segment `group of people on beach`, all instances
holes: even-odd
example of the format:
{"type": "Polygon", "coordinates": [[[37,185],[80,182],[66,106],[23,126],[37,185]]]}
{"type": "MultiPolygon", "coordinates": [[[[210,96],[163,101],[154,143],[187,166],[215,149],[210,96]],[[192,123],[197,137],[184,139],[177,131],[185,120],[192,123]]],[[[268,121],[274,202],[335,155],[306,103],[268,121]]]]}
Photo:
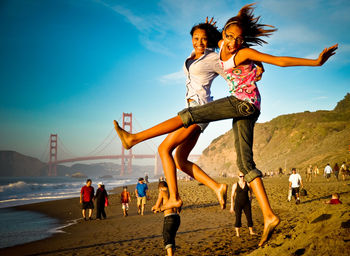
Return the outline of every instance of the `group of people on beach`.
{"type": "MultiPolygon", "coordinates": [[[[188,156],[195,145],[200,135],[210,122],[226,119],[232,119],[232,128],[234,135],[234,145],[237,156],[237,165],[241,174],[253,192],[263,213],[264,223],[264,230],[258,246],[265,245],[280,220],[271,208],[262,179],[262,172],[257,168],[253,159],[253,134],[255,124],[260,114],[261,98],[256,82],[260,79],[264,71],[262,63],[266,63],[282,67],[295,66],[321,66],[334,54],[337,48],[337,44],[323,50],[316,59],[274,56],[260,52],[250,47],[267,43],[262,38],[270,35],[276,30],[273,26],[260,23],[260,17],[254,16],[254,4],[247,4],[238,13],[227,21],[220,33],[212,19],[194,26],[190,32],[192,37],[193,51],[184,63],[184,70],[186,77],[186,98],[187,108],[179,112],[177,116],[171,118],[149,129],[133,134],[126,132],[114,121],[115,129],[125,149],[129,149],[141,142],[164,134],[168,134],[158,149],[161,158],[168,189],[164,189],[165,185],[160,183],[158,201],[152,209],[156,212],[163,211],[166,216],[175,216],[181,209],[183,203],[178,192],[176,169],[179,169],[211,189],[217,196],[221,209],[225,209],[227,196],[227,184],[220,184],[210,177],[196,164],[188,160],[188,156]],[[230,96],[213,101],[210,89],[213,81],[219,74],[227,81],[230,96]],[[215,48],[219,48],[219,53],[215,52],[215,48]]],[[[177,230],[180,221],[178,216],[176,220],[172,220],[173,225],[171,230],[177,230]]],[[[167,253],[172,256],[174,245],[165,248],[173,248],[167,253]]],[[[235,190],[238,194],[239,188],[243,189],[239,183],[235,190]]],[[[163,224],[165,231],[167,226],[168,221],[163,224]]]]}
{"type": "Polygon", "coordinates": [[[98,183],[98,188],[95,195],[94,191],[94,187],[90,185],[92,185],[92,181],[91,179],[87,179],[86,184],[81,188],[80,197],[80,203],[82,206],[82,214],[83,218],[85,221],[90,220],[92,220],[92,215],[94,207],[94,201],[96,201],[96,208],[97,210],[96,215],[96,219],[98,220],[105,219],[107,218],[105,210],[105,206],[109,205],[108,204],[108,195],[104,185],[102,181],[98,183]],[[86,211],[88,211],[88,215],[87,216],[86,211]]]}
{"type": "MultiPolygon", "coordinates": [[[[349,169],[348,166],[345,161],[344,161],[340,167],[339,167],[338,163],[334,163],[333,169],[329,163],[328,162],[324,169],[323,174],[327,180],[328,181],[329,181],[332,175],[332,173],[337,181],[339,180],[339,176],[341,177],[344,182],[346,178],[346,177],[350,175],[349,169]]],[[[314,165],[314,166],[310,164],[306,169],[305,173],[306,175],[306,181],[308,182],[312,182],[312,176],[317,177],[320,173],[320,171],[317,165],[314,165]]]]}

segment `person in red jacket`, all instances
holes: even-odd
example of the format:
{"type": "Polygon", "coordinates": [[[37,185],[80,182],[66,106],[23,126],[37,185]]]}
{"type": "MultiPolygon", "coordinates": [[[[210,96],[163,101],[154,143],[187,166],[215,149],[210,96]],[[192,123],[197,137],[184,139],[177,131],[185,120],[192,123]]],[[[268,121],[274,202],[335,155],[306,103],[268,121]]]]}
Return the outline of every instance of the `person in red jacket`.
{"type": "Polygon", "coordinates": [[[80,199],[80,204],[82,204],[82,215],[85,221],[86,220],[92,220],[92,214],[94,207],[93,201],[94,199],[94,189],[91,185],[93,180],[89,179],[86,181],[86,185],[81,188],[80,199]],[[86,218],[86,209],[88,209],[88,218],[86,218]]]}

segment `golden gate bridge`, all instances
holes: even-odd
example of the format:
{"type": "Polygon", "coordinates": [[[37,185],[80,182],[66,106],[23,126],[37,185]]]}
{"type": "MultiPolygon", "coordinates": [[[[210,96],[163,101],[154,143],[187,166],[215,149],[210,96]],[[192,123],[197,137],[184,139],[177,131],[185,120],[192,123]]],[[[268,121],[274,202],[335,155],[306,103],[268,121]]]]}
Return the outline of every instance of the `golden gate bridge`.
{"type": "MultiPolygon", "coordinates": [[[[57,165],[60,164],[86,161],[101,160],[107,160],[120,159],[121,163],[121,168],[120,175],[123,176],[126,172],[126,163],[127,165],[127,169],[128,175],[132,173],[133,159],[154,159],[154,173],[155,175],[159,174],[162,167],[160,159],[156,149],[158,147],[153,143],[153,147],[149,147],[149,143],[145,142],[152,154],[135,154],[132,149],[126,151],[121,144],[121,154],[103,154],[103,152],[110,144],[120,142],[113,128],[101,144],[88,154],[84,156],[76,156],[72,157],[73,153],[65,146],[57,134],[50,134],[48,146],[45,150],[46,153],[48,149],[48,176],[57,176],[57,165]],[[66,157],[60,158],[58,153],[59,147],[61,152],[65,152],[66,157]],[[114,136],[110,135],[114,134],[114,136]]],[[[123,129],[131,133],[133,132],[133,120],[132,113],[123,113],[121,123],[123,129]]],[[[198,159],[200,155],[195,155],[191,154],[190,157],[193,160],[198,159]]]]}

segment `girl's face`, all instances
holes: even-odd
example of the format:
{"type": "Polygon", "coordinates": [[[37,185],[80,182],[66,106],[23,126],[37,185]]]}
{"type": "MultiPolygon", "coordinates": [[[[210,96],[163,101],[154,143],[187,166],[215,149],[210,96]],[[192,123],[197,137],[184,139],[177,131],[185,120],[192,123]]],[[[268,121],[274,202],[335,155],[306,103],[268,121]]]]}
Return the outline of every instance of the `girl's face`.
{"type": "Polygon", "coordinates": [[[208,41],[207,36],[205,30],[201,29],[196,29],[193,34],[192,38],[192,42],[195,53],[195,58],[198,58],[203,55],[205,50],[207,47],[208,41]]]}
{"type": "Polygon", "coordinates": [[[238,26],[233,24],[233,25],[228,26],[223,32],[223,36],[226,49],[230,54],[232,54],[238,50],[242,45],[244,41],[244,39],[242,36],[242,29],[238,26]]]}

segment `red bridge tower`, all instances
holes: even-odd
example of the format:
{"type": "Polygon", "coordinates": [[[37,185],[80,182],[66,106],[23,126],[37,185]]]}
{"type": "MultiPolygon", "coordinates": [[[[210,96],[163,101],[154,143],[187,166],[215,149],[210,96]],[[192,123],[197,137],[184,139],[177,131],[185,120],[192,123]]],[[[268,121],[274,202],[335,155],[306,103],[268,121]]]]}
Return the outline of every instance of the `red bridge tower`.
{"type": "MultiPolygon", "coordinates": [[[[125,172],[125,160],[127,161],[128,165],[128,173],[131,173],[132,171],[132,149],[128,150],[128,156],[125,156],[125,150],[123,146],[122,145],[122,149],[121,156],[122,154],[121,161],[121,171],[120,175],[123,176],[125,172]]],[[[132,113],[123,113],[122,120],[122,128],[126,131],[130,133],[132,133],[132,113]],[[128,127],[128,129],[125,128],[128,127]]]]}
{"type": "Polygon", "coordinates": [[[56,166],[57,158],[57,138],[58,140],[57,134],[50,134],[50,147],[49,164],[49,169],[48,176],[57,176],[56,166]]]}

